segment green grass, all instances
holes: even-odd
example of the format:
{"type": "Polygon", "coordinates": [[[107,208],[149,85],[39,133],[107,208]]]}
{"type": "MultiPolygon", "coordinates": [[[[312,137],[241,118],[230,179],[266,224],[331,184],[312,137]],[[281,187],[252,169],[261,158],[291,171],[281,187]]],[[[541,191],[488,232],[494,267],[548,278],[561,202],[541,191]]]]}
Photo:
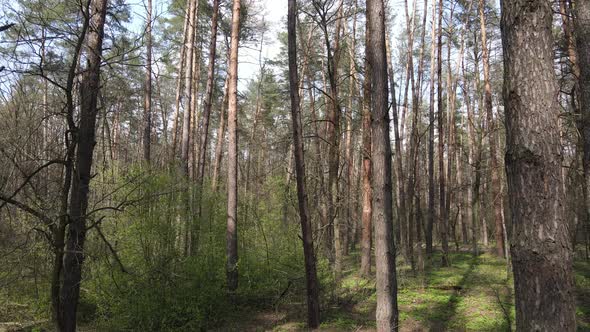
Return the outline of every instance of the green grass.
{"type": "MultiPolygon", "coordinates": [[[[470,253],[454,253],[450,255],[451,267],[440,267],[440,255],[435,255],[426,271],[416,277],[404,263],[402,258],[398,260],[398,304],[402,331],[424,330],[437,331],[502,331],[515,330],[514,293],[512,275],[507,273],[506,261],[487,253],[482,254],[475,259],[470,253]]],[[[337,291],[333,291],[323,308],[321,330],[336,331],[373,330],[375,325],[375,279],[360,278],[357,270],[353,268],[358,266],[358,254],[353,252],[346,262],[348,269],[344,274],[337,291]]],[[[577,262],[575,266],[576,282],[578,330],[583,331],[590,330],[589,320],[590,314],[590,262],[577,262]]],[[[297,329],[279,327],[275,331],[292,331],[297,329]]]]}

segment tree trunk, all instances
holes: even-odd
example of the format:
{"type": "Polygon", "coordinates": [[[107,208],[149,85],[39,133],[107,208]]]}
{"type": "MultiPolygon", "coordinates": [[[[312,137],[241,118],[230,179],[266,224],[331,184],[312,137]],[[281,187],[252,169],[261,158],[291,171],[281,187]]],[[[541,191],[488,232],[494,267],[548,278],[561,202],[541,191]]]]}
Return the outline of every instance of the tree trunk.
{"type": "Polygon", "coordinates": [[[187,4],[184,22],[183,27],[183,44],[180,49],[180,57],[178,67],[178,73],[176,89],[175,103],[175,107],[173,119],[172,138],[172,148],[170,152],[170,161],[174,160],[176,156],[176,151],[178,143],[178,126],[180,110],[180,106],[182,97],[183,81],[183,71],[185,71],[186,61],[186,45],[188,37],[188,27],[190,15],[190,6],[191,0],[187,0],[187,4]]]}
{"type": "Polygon", "coordinates": [[[431,34],[431,60],[430,69],[431,67],[430,79],[429,130],[428,153],[428,220],[425,239],[426,241],[426,250],[428,258],[431,258],[433,251],[433,231],[434,221],[436,217],[435,196],[434,169],[434,97],[434,84],[435,76],[434,72],[436,55],[435,52],[436,49],[435,44],[437,31],[434,21],[436,9],[436,1],[433,1],[432,6],[432,16],[433,18],[431,34]]]}
{"type": "Polygon", "coordinates": [[[297,70],[297,42],[296,38],[297,10],[296,0],[288,0],[288,52],[291,107],[295,162],[298,202],[303,244],[306,276],[308,316],[308,327],[313,329],[318,327],[320,322],[319,295],[319,284],[317,278],[313,241],[313,233],[307,199],[305,175],[303,132],[300,109],[299,80],[297,70]]]}
{"type": "Polygon", "coordinates": [[[558,99],[559,89],[555,75],[552,48],[554,44],[552,32],[552,1],[545,0],[532,2],[524,0],[503,1],[501,23],[504,54],[504,95],[507,143],[506,162],[509,200],[514,228],[511,252],[513,260],[516,306],[516,328],[520,331],[576,331],[572,263],[573,255],[564,211],[565,197],[562,184],[561,169],[562,162],[559,121],[560,107],[558,99]]]}
{"type": "Polygon", "coordinates": [[[196,18],[198,2],[197,0],[190,0],[187,38],[184,46],[186,49],[185,53],[186,57],[185,62],[185,95],[182,133],[181,148],[181,170],[187,178],[189,175],[189,156],[191,120],[192,116],[193,78],[193,71],[194,61],[193,61],[195,45],[194,41],[195,37],[196,24],[197,22],[196,18]]]}
{"type": "Polygon", "coordinates": [[[223,151],[223,144],[225,140],[226,114],[225,110],[227,106],[228,94],[228,89],[229,75],[225,78],[224,89],[224,95],[220,107],[220,111],[219,126],[217,132],[217,139],[215,152],[215,156],[213,164],[213,169],[211,183],[211,188],[213,192],[216,192],[218,188],[218,179],[221,162],[223,151]]]}
{"type": "Polygon", "coordinates": [[[438,15],[438,29],[437,60],[437,72],[438,84],[437,91],[438,113],[438,120],[437,118],[439,135],[438,147],[439,167],[439,207],[440,213],[441,235],[443,255],[442,256],[442,266],[448,266],[449,262],[448,257],[448,223],[449,219],[448,212],[446,209],[446,194],[444,158],[445,141],[444,128],[444,118],[442,94],[442,29],[443,7],[443,1],[439,0],[438,15]]]}
{"type": "Polygon", "coordinates": [[[143,144],[143,158],[145,162],[150,163],[151,159],[151,139],[152,117],[152,39],[152,0],[147,0],[146,32],[146,68],[144,92],[144,121],[143,144]]]}
{"type": "Polygon", "coordinates": [[[584,178],[583,191],[585,214],[584,231],[587,240],[590,233],[590,2],[585,0],[576,1],[575,20],[575,25],[576,39],[580,73],[578,83],[579,89],[578,93],[581,115],[581,119],[583,154],[583,172],[584,178]]]}
{"type": "Polygon", "coordinates": [[[373,111],[372,126],[373,198],[373,206],[374,210],[373,219],[376,235],[376,277],[377,299],[376,317],[377,331],[398,331],[397,285],[395,263],[395,247],[393,237],[393,225],[391,167],[391,151],[389,130],[387,68],[385,38],[384,4],[382,0],[368,0],[367,5],[367,22],[370,41],[366,49],[371,74],[372,90],[372,105],[373,111]]]}
{"type": "Polygon", "coordinates": [[[227,230],[226,237],[227,265],[226,267],[228,291],[233,295],[237,289],[238,285],[238,274],[237,229],[238,189],[237,181],[238,177],[238,125],[237,116],[238,110],[237,97],[238,65],[238,54],[240,23],[240,0],[233,0],[231,32],[231,36],[230,59],[228,71],[229,78],[228,87],[228,166],[227,189],[227,230]]]}
{"type": "MultiPolygon", "coordinates": [[[[218,13],[219,5],[219,0],[213,0],[211,31],[208,60],[207,82],[205,94],[204,106],[202,120],[199,154],[197,175],[197,184],[198,188],[202,188],[204,175],[208,141],[209,125],[210,114],[212,106],[213,88],[214,82],[215,66],[216,52],[217,30],[218,13]]],[[[199,203],[197,208],[200,215],[200,208],[201,201],[199,198],[199,203]]]]}
{"type": "Polygon", "coordinates": [[[492,95],[489,73],[490,68],[487,41],[485,10],[485,0],[479,0],[479,13],[481,29],[482,57],[483,62],[485,102],[486,117],[488,126],[488,133],[490,153],[491,171],[491,182],[492,202],[494,213],[495,229],[496,251],[496,255],[504,258],[504,247],[501,212],[501,195],[500,186],[499,167],[496,152],[496,135],[495,122],[493,118],[492,95]]]}
{"type": "Polygon", "coordinates": [[[63,280],[60,295],[60,319],[59,323],[60,330],[65,332],[76,331],[76,316],[82,276],[82,266],[84,259],[84,245],[86,237],[86,214],[88,203],[89,187],[95,142],[96,117],[98,112],[97,101],[98,94],[100,87],[100,68],[105,20],[107,9],[107,0],[94,0],[90,7],[91,18],[86,38],[87,56],[88,66],[82,77],[80,85],[80,119],[78,131],[73,138],[77,141],[76,159],[70,196],[69,215],[69,224],[67,232],[66,247],[63,270],[63,280]]]}
{"type": "MultiPolygon", "coordinates": [[[[372,169],[371,154],[371,96],[372,92],[371,87],[371,72],[367,57],[365,57],[365,79],[363,85],[363,99],[362,130],[363,171],[362,210],[361,261],[361,275],[365,277],[369,277],[371,272],[371,258],[372,236],[372,190],[371,183],[372,177],[371,173],[372,169]]],[[[369,35],[365,35],[367,45],[370,41],[369,35]]]]}

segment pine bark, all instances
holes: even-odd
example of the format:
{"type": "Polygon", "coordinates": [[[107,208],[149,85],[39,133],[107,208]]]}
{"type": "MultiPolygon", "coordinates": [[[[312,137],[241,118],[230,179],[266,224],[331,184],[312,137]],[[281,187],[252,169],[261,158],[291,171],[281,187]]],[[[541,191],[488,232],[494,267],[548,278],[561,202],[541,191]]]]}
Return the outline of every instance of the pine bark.
{"type": "Polygon", "coordinates": [[[376,278],[377,298],[376,319],[377,331],[398,331],[397,285],[395,263],[395,248],[393,236],[392,185],[391,175],[392,175],[390,136],[389,131],[387,60],[386,59],[384,5],[383,0],[367,0],[367,22],[370,41],[366,50],[371,73],[372,91],[372,131],[373,209],[374,207],[373,222],[375,226],[376,240],[376,278]]]}
{"type": "Polygon", "coordinates": [[[559,90],[553,65],[552,0],[535,1],[516,0],[503,2],[501,23],[504,54],[504,95],[507,143],[506,162],[509,200],[514,230],[511,251],[513,261],[516,307],[516,328],[520,331],[576,331],[575,309],[573,295],[572,250],[565,213],[565,195],[562,184],[561,169],[562,162],[559,121],[560,107],[558,98],[559,90]]]}
{"type": "Polygon", "coordinates": [[[237,220],[238,198],[238,135],[237,108],[238,54],[240,23],[240,13],[241,5],[240,0],[233,0],[231,32],[231,36],[230,59],[228,73],[229,77],[228,88],[228,159],[227,194],[227,222],[226,243],[227,261],[226,270],[228,291],[232,294],[237,290],[238,284],[238,268],[237,263],[238,259],[237,244],[237,220]]]}
{"type": "Polygon", "coordinates": [[[504,245],[502,225],[501,206],[501,200],[502,200],[500,188],[501,186],[499,174],[499,165],[496,153],[497,142],[495,123],[493,116],[492,97],[490,78],[489,52],[487,42],[485,7],[486,0],[479,0],[479,13],[481,30],[482,55],[484,79],[484,102],[486,114],[486,121],[488,125],[488,134],[490,154],[491,172],[491,182],[492,204],[494,213],[496,249],[496,255],[504,258],[504,245]]]}

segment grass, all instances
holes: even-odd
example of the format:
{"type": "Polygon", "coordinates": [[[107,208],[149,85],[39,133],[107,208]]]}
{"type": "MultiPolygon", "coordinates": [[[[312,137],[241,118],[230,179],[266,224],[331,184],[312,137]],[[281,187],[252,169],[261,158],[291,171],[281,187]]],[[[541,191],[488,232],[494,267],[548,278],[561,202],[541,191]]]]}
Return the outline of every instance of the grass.
{"type": "MultiPolygon", "coordinates": [[[[515,329],[514,293],[512,275],[507,273],[506,261],[485,252],[476,258],[468,253],[451,253],[451,267],[441,267],[439,254],[433,257],[429,268],[419,276],[415,276],[400,258],[398,262],[398,304],[400,315],[400,331],[510,331],[515,329]]],[[[346,262],[346,269],[338,289],[325,292],[323,301],[321,331],[375,331],[375,280],[360,277],[357,269],[359,260],[358,253],[352,253],[346,262]]],[[[590,331],[590,262],[584,261],[575,263],[578,331],[590,331]]],[[[275,324],[267,325],[264,330],[281,331],[298,331],[305,330],[305,302],[300,302],[294,306],[286,304],[284,308],[275,308],[275,312],[288,311],[283,319],[275,324]]]]}

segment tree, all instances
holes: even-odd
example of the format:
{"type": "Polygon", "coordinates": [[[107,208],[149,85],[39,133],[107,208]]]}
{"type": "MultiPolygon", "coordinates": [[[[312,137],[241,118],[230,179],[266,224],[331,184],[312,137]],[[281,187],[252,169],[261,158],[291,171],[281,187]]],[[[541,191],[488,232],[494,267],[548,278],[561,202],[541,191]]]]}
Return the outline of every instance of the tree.
{"type": "Polygon", "coordinates": [[[487,40],[485,10],[485,0],[479,0],[479,13],[481,30],[482,55],[484,79],[484,103],[486,114],[486,120],[488,127],[488,133],[490,153],[491,173],[491,181],[492,202],[494,213],[495,226],[496,254],[500,257],[504,257],[504,243],[503,236],[501,204],[502,200],[500,187],[501,187],[499,172],[499,167],[496,152],[497,141],[495,123],[493,116],[492,97],[492,93],[490,81],[490,73],[489,54],[487,40]]]}
{"type": "MultiPolygon", "coordinates": [[[[361,255],[361,274],[366,277],[370,276],[371,266],[372,230],[372,205],[373,193],[371,185],[372,178],[371,145],[371,138],[372,134],[371,127],[371,74],[369,67],[368,59],[366,56],[365,61],[365,78],[363,84],[363,103],[362,126],[363,133],[362,136],[362,172],[363,176],[362,183],[362,214],[361,255]]],[[[366,33],[366,44],[370,43],[369,35],[366,33]]]]}
{"type": "Polygon", "coordinates": [[[107,0],[93,0],[89,12],[91,16],[86,37],[87,59],[87,70],[83,73],[80,89],[80,121],[78,129],[74,134],[74,139],[77,143],[76,164],[73,174],[70,196],[69,217],[63,271],[63,280],[60,295],[60,302],[58,326],[60,330],[65,332],[76,331],[76,318],[84,258],[84,246],[87,228],[86,218],[89,196],[89,187],[95,142],[96,119],[98,111],[97,103],[100,86],[100,71],[102,48],[107,7],[107,0]]]}
{"type": "Polygon", "coordinates": [[[581,122],[583,146],[583,163],[582,161],[584,180],[584,184],[583,188],[585,213],[585,229],[587,240],[590,232],[590,2],[586,0],[577,0],[575,6],[575,16],[574,21],[579,69],[578,91],[581,116],[581,122]]]}
{"type": "Polygon", "coordinates": [[[312,227],[308,205],[305,178],[304,147],[300,107],[299,86],[299,79],[297,69],[297,40],[296,35],[297,13],[297,7],[296,0],[289,0],[288,5],[288,47],[289,69],[289,82],[291,102],[291,110],[293,134],[298,203],[304,253],[307,294],[308,318],[308,328],[318,328],[320,321],[319,298],[319,285],[317,277],[313,241],[312,227]]]}
{"type": "Polygon", "coordinates": [[[147,11],[145,36],[146,40],[146,68],[144,92],[144,121],[143,144],[143,157],[145,161],[149,163],[151,160],[151,142],[152,120],[152,0],[147,0],[146,11],[147,11]]]}
{"type": "Polygon", "coordinates": [[[560,141],[558,87],[553,67],[552,0],[536,1],[516,0],[502,2],[502,17],[501,22],[504,57],[504,98],[506,117],[506,140],[507,144],[506,161],[509,200],[514,230],[511,251],[513,259],[516,305],[516,329],[524,331],[540,330],[555,331],[574,331],[576,327],[573,296],[572,251],[564,209],[564,194],[561,172],[562,159],[560,141]]]}
{"type": "Polygon", "coordinates": [[[372,151],[373,222],[375,227],[377,308],[376,309],[377,331],[398,331],[397,285],[395,265],[395,248],[393,235],[392,186],[391,177],[392,173],[389,118],[388,111],[388,86],[385,35],[384,2],[380,0],[369,0],[366,5],[368,33],[370,42],[366,44],[366,49],[373,91],[372,100],[372,151]]]}
{"type": "Polygon", "coordinates": [[[238,273],[237,230],[238,190],[237,182],[238,178],[238,124],[237,120],[238,106],[237,102],[238,60],[239,33],[240,31],[240,0],[233,0],[231,28],[231,40],[229,66],[228,74],[229,78],[228,87],[228,136],[229,140],[228,144],[227,207],[227,224],[226,243],[227,265],[226,267],[228,291],[232,294],[237,290],[238,284],[238,273]]]}

